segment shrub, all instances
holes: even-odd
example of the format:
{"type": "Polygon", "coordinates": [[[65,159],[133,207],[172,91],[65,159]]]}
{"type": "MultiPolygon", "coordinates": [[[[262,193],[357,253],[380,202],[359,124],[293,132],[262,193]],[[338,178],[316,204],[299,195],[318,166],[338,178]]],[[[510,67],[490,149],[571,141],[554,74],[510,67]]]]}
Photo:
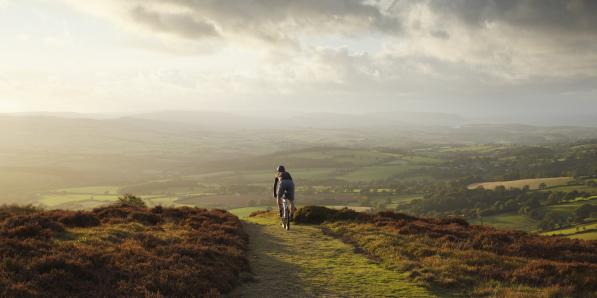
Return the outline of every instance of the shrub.
{"type": "Polygon", "coordinates": [[[118,198],[118,202],[123,205],[135,207],[143,208],[147,207],[145,203],[141,198],[131,194],[124,194],[124,195],[118,198]]]}

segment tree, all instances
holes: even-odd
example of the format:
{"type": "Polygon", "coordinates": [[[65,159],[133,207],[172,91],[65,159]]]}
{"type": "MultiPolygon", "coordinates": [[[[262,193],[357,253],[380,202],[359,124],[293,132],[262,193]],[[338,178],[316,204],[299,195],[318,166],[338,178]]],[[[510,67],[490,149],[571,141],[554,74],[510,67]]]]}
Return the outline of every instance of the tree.
{"type": "Polygon", "coordinates": [[[582,221],[587,218],[591,216],[591,213],[597,211],[597,207],[594,206],[589,204],[583,204],[582,206],[578,207],[575,211],[575,215],[579,221],[582,221]]]}
{"type": "Polygon", "coordinates": [[[555,192],[553,192],[549,194],[547,202],[548,205],[553,205],[559,203],[559,194],[555,192]]]}
{"type": "Polygon", "coordinates": [[[551,212],[547,214],[539,224],[540,227],[544,230],[549,230],[562,227],[566,222],[566,218],[561,214],[556,212],[551,212]]]}

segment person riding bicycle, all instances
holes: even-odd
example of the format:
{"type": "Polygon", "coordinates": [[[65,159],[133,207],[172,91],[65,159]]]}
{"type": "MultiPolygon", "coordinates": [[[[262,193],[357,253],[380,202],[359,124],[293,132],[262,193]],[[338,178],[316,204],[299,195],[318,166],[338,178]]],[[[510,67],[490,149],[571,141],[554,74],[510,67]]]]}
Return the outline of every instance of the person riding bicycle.
{"type": "Polygon", "coordinates": [[[277,202],[279,210],[280,217],[283,217],[282,199],[285,198],[290,202],[291,210],[292,215],[296,209],[294,203],[294,183],[291,176],[289,172],[286,171],[284,166],[280,165],[277,169],[277,173],[275,177],[273,188],[273,195],[277,202]]]}

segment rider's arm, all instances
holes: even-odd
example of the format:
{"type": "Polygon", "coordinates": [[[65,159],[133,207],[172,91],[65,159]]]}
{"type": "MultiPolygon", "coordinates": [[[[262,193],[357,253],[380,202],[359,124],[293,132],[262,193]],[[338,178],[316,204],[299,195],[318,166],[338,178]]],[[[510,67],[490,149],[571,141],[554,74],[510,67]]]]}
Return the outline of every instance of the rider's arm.
{"type": "Polygon", "coordinates": [[[275,177],[274,183],[273,186],[273,196],[276,197],[277,197],[276,190],[277,190],[278,178],[279,177],[275,177]]]}

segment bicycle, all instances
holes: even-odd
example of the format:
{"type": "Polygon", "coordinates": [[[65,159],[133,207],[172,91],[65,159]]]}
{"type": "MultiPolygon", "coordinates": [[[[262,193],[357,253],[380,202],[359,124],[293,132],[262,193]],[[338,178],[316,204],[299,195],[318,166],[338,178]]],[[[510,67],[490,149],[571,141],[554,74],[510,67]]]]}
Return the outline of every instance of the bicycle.
{"type": "Polygon", "coordinates": [[[290,225],[291,215],[289,206],[290,204],[288,199],[284,196],[282,199],[283,215],[281,219],[282,221],[282,227],[286,230],[288,231],[290,229],[290,225]]]}

